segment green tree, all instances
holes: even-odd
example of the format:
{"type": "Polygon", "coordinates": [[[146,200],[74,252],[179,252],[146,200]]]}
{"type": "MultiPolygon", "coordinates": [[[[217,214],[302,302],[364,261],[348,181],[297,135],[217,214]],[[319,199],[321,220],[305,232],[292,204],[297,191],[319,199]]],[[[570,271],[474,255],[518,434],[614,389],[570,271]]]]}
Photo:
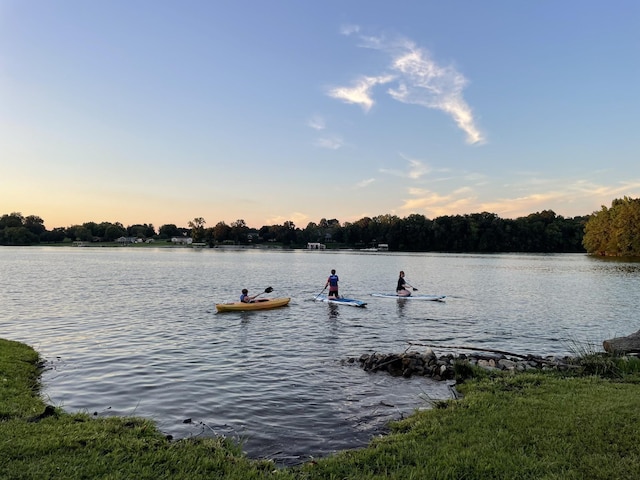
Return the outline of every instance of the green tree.
{"type": "Polygon", "coordinates": [[[183,235],[175,224],[164,224],[159,229],[159,236],[164,239],[169,239],[173,237],[177,237],[183,235]]]}
{"type": "Polygon", "coordinates": [[[219,221],[214,227],[214,234],[215,242],[220,243],[230,239],[231,231],[231,227],[223,221],[219,221]]]}
{"type": "Polygon", "coordinates": [[[23,215],[19,212],[14,212],[10,214],[4,214],[0,219],[0,230],[11,227],[22,227],[23,225],[24,219],[23,215]]]}
{"type": "Polygon", "coordinates": [[[106,226],[104,226],[104,232],[102,237],[104,241],[113,242],[119,238],[128,235],[126,230],[121,224],[118,223],[114,224],[109,224],[106,226]]]}
{"type": "Polygon", "coordinates": [[[610,208],[602,206],[600,211],[593,213],[586,222],[584,235],[582,243],[588,253],[604,255],[629,256],[635,257],[640,256],[640,199],[625,198],[613,200],[610,208]]]}
{"type": "Polygon", "coordinates": [[[246,243],[247,241],[247,236],[249,229],[246,224],[246,223],[243,219],[239,219],[231,224],[230,237],[234,241],[239,244],[246,243]]]}
{"type": "Polygon", "coordinates": [[[67,238],[66,233],[66,229],[62,227],[56,227],[49,231],[45,231],[41,237],[41,241],[52,243],[61,243],[67,238]]]}
{"type": "Polygon", "coordinates": [[[82,225],[73,225],[66,228],[66,233],[67,237],[74,241],[91,241],[93,236],[91,230],[87,228],[82,225]]]}
{"type": "Polygon", "coordinates": [[[23,225],[32,233],[37,236],[40,237],[46,230],[43,219],[38,216],[32,215],[28,215],[30,216],[25,217],[23,225]]]}
{"type": "Polygon", "coordinates": [[[191,231],[191,237],[194,242],[201,242],[204,240],[204,236],[205,230],[204,225],[207,223],[203,217],[197,217],[187,223],[191,231]]]}
{"type": "Polygon", "coordinates": [[[152,238],[155,234],[155,230],[152,224],[135,224],[127,227],[126,231],[128,236],[133,237],[145,239],[148,238],[152,238]]]}
{"type": "Polygon", "coordinates": [[[4,245],[19,246],[25,246],[39,243],[39,238],[25,227],[23,226],[17,226],[15,227],[8,227],[0,230],[0,244],[4,245]]]}

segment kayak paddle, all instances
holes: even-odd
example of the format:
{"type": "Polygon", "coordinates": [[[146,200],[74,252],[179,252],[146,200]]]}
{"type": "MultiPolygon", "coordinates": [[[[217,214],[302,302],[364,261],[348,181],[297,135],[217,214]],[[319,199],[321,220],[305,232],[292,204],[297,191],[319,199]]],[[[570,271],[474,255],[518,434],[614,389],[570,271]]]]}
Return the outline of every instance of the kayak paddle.
{"type": "Polygon", "coordinates": [[[252,298],[254,299],[261,295],[265,293],[271,293],[273,290],[274,289],[270,286],[263,291],[252,298]]]}

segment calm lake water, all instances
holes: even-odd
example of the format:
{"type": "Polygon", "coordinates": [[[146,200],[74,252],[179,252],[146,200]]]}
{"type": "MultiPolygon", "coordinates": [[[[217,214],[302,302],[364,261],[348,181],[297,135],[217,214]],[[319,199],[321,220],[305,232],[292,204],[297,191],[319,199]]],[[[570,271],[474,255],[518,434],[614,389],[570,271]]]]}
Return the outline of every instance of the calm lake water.
{"type": "Polygon", "coordinates": [[[119,248],[1,247],[0,252],[0,337],[25,342],[38,350],[50,367],[43,375],[45,400],[71,412],[82,411],[99,415],[133,415],[153,418],[162,432],[178,437],[223,435],[239,440],[250,457],[270,458],[283,463],[295,463],[341,450],[362,447],[390,421],[412,413],[416,408],[429,408],[429,400],[450,398],[448,385],[420,378],[406,379],[368,373],[342,360],[374,352],[403,352],[410,342],[437,344],[436,354],[450,353],[450,346],[468,346],[506,350],[520,354],[565,355],[585,347],[601,348],[602,340],[640,330],[640,263],[597,259],[577,254],[549,255],[475,255],[198,249],[184,248],[119,248]],[[257,294],[270,285],[275,289],[269,296],[291,296],[290,306],[263,312],[216,313],[214,303],[236,299],[243,287],[257,294]],[[419,288],[419,293],[448,295],[445,302],[423,302],[369,297],[372,292],[393,292],[399,270],[405,270],[407,282],[419,288]],[[341,295],[368,301],[365,309],[314,302],[332,268],[338,271],[341,295]]]}

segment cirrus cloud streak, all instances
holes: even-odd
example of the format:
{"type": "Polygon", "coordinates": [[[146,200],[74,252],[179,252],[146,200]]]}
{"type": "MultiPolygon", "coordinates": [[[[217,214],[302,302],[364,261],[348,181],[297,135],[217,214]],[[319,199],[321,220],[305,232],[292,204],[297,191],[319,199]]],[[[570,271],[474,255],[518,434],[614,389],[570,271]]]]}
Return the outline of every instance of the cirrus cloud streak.
{"type": "MultiPolygon", "coordinates": [[[[482,144],[487,140],[476,124],[472,109],[464,100],[463,91],[468,83],[467,79],[452,66],[440,66],[432,57],[428,50],[417,46],[414,42],[403,39],[389,41],[383,37],[367,37],[360,35],[361,47],[379,50],[386,53],[391,57],[390,72],[383,72],[378,75],[363,75],[354,80],[350,86],[334,87],[328,90],[327,95],[349,104],[359,105],[365,112],[369,112],[375,104],[374,87],[392,83],[386,93],[393,99],[399,102],[418,105],[426,108],[439,110],[450,116],[456,124],[466,135],[466,142],[472,144],[482,144]]],[[[359,33],[359,28],[351,26],[342,30],[347,35],[359,33]]]]}

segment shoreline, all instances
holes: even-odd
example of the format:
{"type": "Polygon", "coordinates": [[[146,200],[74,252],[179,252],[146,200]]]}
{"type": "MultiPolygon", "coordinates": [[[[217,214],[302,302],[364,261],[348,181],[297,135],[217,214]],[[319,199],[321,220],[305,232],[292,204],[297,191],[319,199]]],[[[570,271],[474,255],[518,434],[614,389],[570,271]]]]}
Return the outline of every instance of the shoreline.
{"type": "Polygon", "coordinates": [[[390,433],[375,439],[365,448],[341,452],[294,467],[282,467],[269,460],[251,460],[242,453],[241,447],[224,438],[194,438],[172,441],[158,431],[153,421],[134,417],[94,418],[87,414],[68,414],[58,407],[46,405],[40,395],[40,374],[42,367],[38,353],[23,343],[0,339],[0,417],[0,434],[7,440],[0,445],[0,460],[7,478],[165,478],[192,479],[203,478],[271,478],[300,480],[335,478],[399,479],[410,478],[476,479],[497,478],[550,478],[631,479],[640,476],[640,444],[636,441],[640,418],[640,361],[636,358],[619,359],[598,353],[581,358],[581,371],[498,371],[475,366],[470,369],[478,375],[460,384],[462,399],[433,402],[433,409],[420,411],[390,426],[390,433]],[[599,374],[589,373],[591,367],[598,362],[599,374]],[[611,369],[608,373],[600,367],[605,365],[611,369]]]}

